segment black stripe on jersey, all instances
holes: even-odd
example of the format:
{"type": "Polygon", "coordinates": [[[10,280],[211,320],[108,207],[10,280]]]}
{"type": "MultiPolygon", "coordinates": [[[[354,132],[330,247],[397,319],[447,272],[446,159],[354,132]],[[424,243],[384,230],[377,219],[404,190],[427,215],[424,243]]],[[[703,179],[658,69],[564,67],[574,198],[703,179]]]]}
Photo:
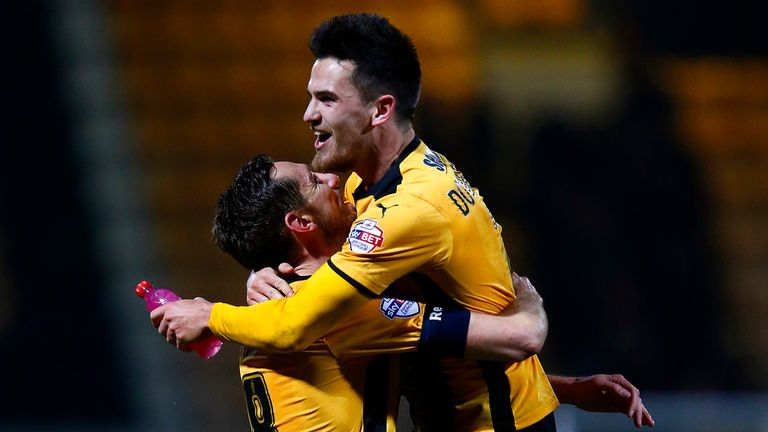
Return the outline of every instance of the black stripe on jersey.
{"type": "Polygon", "coordinates": [[[379,355],[368,364],[366,372],[365,384],[363,400],[363,416],[364,426],[363,430],[366,432],[386,432],[387,426],[387,412],[389,384],[389,371],[390,355],[379,355]]]}
{"type": "Polygon", "coordinates": [[[416,136],[403,150],[396,160],[392,164],[382,178],[374,184],[366,187],[362,182],[353,193],[353,197],[355,201],[373,195],[376,200],[384,196],[394,193],[397,187],[402,181],[402,174],[399,167],[403,160],[418,147],[421,141],[416,136]]]}
{"type": "Polygon", "coordinates": [[[410,415],[414,431],[425,432],[443,432],[456,431],[455,418],[456,414],[451,391],[438,358],[432,356],[414,353],[409,353],[402,356],[401,371],[401,391],[409,402],[410,415]]]}
{"type": "Polygon", "coordinates": [[[423,303],[428,303],[438,305],[460,307],[456,301],[452,298],[432,279],[428,276],[422,273],[412,272],[405,276],[415,282],[419,289],[423,294],[423,303]]]}
{"type": "Polygon", "coordinates": [[[517,432],[557,432],[555,416],[554,411],[553,411],[539,421],[527,427],[522,429],[517,432]]]}
{"type": "Polygon", "coordinates": [[[376,294],[344,272],[337,267],[333,264],[331,258],[327,262],[330,268],[346,281],[356,288],[361,294],[365,296],[370,298],[374,298],[378,297],[376,294]]]}
{"type": "Polygon", "coordinates": [[[299,281],[307,280],[312,276],[310,275],[297,275],[296,273],[286,276],[285,281],[289,284],[299,281]]]}
{"type": "MultiPolygon", "coordinates": [[[[455,411],[452,399],[452,393],[442,369],[439,359],[433,356],[420,353],[416,353],[403,356],[404,362],[402,369],[402,386],[411,408],[411,417],[417,431],[455,431],[455,411]]],[[[413,282],[423,297],[423,302],[458,307],[457,303],[443,291],[435,281],[425,274],[413,272],[403,277],[404,282],[413,282]]]]}
{"type": "Polygon", "coordinates": [[[508,379],[505,372],[506,366],[503,362],[483,361],[477,361],[478,365],[482,371],[482,375],[488,389],[489,397],[489,402],[494,430],[498,432],[511,432],[516,431],[515,420],[511,407],[512,403],[510,399],[510,387],[508,379]]]}

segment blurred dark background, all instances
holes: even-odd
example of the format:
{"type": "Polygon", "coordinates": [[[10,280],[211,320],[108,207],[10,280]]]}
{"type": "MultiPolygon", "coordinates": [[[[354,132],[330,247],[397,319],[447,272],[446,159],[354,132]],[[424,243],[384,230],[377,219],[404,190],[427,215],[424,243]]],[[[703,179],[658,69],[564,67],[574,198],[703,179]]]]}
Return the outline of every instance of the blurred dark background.
{"type": "MultiPolygon", "coordinates": [[[[547,0],[424,1],[415,9],[412,2],[330,1],[32,1],[3,4],[1,16],[6,50],[0,136],[0,368],[3,372],[0,430],[246,430],[234,346],[208,362],[177,353],[154,334],[132,286],[144,278],[187,295],[242,304],[246,273],[214,247],[209,232],[214,202],[242,164],[257,152],[306,163],[312,157],[312,137],[301,120],[312,58],[306,46],[309,33],[323,18],[340,13],[371,11],[384,15],[413,38],[421,57],[425,82],[415,130],[427,143],[453,160],[485,197],[501,224],[516,271],[529,276],[542,294],[550,317],[550,335],[541,358],[549,372],[563,374],[623,373],[644,392],[662,430],[723,430],[717,422],[697,423],[700,413],[742,407],[735,430],[766,431],[767,417],[754,417],[768,390],[768,46],[764,18],[751,2],[547,0]]],[[[601,416],[566,413],[559,430],[630,430],[629,423],[599,428],[601,416]]]]}

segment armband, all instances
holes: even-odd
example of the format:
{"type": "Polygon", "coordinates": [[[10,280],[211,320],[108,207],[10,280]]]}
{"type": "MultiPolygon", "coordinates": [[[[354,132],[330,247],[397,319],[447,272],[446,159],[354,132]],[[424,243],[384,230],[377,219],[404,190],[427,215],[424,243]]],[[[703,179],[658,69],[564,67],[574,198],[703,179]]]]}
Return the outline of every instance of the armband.
{"type": "Polygon", "coordinates": [[[424,316],[419,344],[418,352],[438,357],[449,358],[464,358],[470,315],[470,311],[456,306],[443,306],[427,305],[424,316]]]}

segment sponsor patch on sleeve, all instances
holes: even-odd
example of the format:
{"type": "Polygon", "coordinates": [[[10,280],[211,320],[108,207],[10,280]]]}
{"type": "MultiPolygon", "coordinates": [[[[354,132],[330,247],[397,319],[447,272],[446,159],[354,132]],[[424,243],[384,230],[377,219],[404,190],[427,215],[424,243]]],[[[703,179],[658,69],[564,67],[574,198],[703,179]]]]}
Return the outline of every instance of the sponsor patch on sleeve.
{"type": "Polygon", "coordinates": [[[391,320],[395,318],[408,318],[417,315],[420,311],[420,305],[416,302],[408,300],[389,298],[382,298],[380,305],[380,310],[387,318],[391,320]]]}
{"type": "Polygon", "coordinates": [[[384,232],[381,228],[377,226],[378,221],[373,219],[365,219],[354,224],[348,237],[349,244],[351,251],[365,253],[371,252],[375,248],[383,246],[384,236],[384,232]]]}

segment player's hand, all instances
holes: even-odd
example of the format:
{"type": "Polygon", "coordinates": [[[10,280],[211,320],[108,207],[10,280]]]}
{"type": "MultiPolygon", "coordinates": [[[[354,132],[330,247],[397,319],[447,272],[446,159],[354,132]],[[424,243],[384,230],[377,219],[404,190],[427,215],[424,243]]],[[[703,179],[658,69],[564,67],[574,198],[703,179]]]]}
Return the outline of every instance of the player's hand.
{"type": "Polygon", "coordinates": [[[646,407],[643,405],[639,390],[620,374],[609,375],[605,374],[600,374],[576,379],[573,384],[573,392],[579,396],[574,398],[573,404],[582,409],[595,412],[617,412],[626,414],[633,422],[636,427],[647,426],[653,427],[655,423],[646,407]]]}
{"type": "Polygon", "coordinates": [[[278,268],[278,272],[271,268],[266,268],[256,271],[252,271],[247,281],[246,286],[247,295],[246,300],[248,305],[251,305],[264,302],[269,300],[292,296],[293,291],[289,284],[282,278],[294,273],[294,268],[290,265],[286,263],[282,263],[278,268]]]}
{"type": "Polygon", "coordinates": [[[543,300],[530,281],[527,277],[519,275],[513,271],[512,275],[513,283],[516,295],[516,299],[502,312],[502,316],[507,316],[518,315],[521,317],[529,317],[530,324],[529,329],[536,337],[536,341],[535,345],[539,346],[538,352],[545,342],[548,332],[548,319],[543,304],[543,300]]]}
{"type": "Polygon", "coordinates": [[[510,362],[516,362],[524,360],[540,352],[545,342],[548,331],[548,323],[542,300],[528,279],[513,273],[513,282],[517,297],[499,315],[487,314],[475,312],[471,313],[466,343],[466,356],[477,359],[510,362]]]}
{"type": "Polygon", "coordinates": [[[527,277],[519,275],[513,271],[512,276],[513,284],[515,291],[516,299],[511,308],[508,308],[510,313],[519,312],[526,312],[536,315],[545,314],[543,306],[543,300],[535,288],[527,277]]]}
{"type": "Polygon", "coordinates": [[[193,300],[181,300],[158,307],[150,313],[150,318],[160,334],[165,337],[168,342],[185,352],[190,351],[189,343],[209,334],[208,324],[213,304],[202,298],[198,297],[193,300]]]}

